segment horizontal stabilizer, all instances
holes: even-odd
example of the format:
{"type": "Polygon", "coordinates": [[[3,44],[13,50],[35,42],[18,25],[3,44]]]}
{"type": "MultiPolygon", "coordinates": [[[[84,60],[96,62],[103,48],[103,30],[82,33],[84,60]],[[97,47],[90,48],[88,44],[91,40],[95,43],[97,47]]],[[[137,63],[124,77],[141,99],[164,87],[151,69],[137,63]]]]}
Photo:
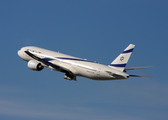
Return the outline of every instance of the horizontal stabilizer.
{"type": "Polygon", "coordinates": [[[130,70],[141,69],[150,68],[154,68],[154,66],[148,66],[144,67],[125,67],[124,70],[130,70]]]}
{"type": "Polygon", "coordinates": [[[128,75],[131,77],[151,77],[153,76],[149,76],[137,75],[128,75]]]}

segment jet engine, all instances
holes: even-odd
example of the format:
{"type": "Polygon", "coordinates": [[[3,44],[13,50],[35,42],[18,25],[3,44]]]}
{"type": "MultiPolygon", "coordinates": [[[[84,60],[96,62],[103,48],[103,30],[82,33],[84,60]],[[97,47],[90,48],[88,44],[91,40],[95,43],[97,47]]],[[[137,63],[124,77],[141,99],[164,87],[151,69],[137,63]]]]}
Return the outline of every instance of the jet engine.
{"type": "Polygon", "coordinates": [[[36,71],[41,71],[44,67],[40,64],[42,63],[38,63],[40,62],[34,60],[30,60],[28,63],[28,68],[29,68],[36,71]]]}

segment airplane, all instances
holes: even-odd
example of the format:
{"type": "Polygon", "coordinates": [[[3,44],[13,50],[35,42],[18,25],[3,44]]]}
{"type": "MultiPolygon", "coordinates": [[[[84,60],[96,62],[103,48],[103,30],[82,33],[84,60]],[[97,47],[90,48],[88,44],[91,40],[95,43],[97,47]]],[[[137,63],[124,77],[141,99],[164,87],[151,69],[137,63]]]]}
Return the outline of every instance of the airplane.
{"type": "Polygon", "coordinates": [[[151,76],[131,75],[126,73],[127,70],[132,70],[146,68],[152,68],[152,66],[144,67],[126,67],[126,65],[130,57],[135,46],[134,44],[130,44],[113,62],[109,65],[106,65],[80,58],[68,55],[53,51],[38,47],[32,46],[22,47],[18,52],[18,54],[23,60],[28,62],[28,68],[35,71],[40,71],[45,67],[47,67],[53,70],[65,73],[64,79],[73,80],[77,81],[76,80],[76,76],[79,76],[88,78],[94,80],[112,80],[127,79],[130,77],[149,77],[151,76]]]}

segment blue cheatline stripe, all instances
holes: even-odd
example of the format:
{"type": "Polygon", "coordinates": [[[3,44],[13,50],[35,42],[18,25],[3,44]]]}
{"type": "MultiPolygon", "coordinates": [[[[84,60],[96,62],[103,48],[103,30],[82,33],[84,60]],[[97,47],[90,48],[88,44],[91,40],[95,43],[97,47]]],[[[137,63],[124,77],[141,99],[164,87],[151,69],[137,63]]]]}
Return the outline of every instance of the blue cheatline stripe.
{"type": "Polygon", "coordinates": [[[43,58],[43,60],[48,61],[54,60],[55,59],[49,58],[43,58]]]}
{"type": "Polygon", "coordinates": [[[125,67],[127,65],[125,64],[110,64],[110,66],[117,67],[125,67]]]}
{"type": "Polygon", "coordinates": [[[90,62],[94,62],[92,61],[82,59],[72,58],[68,58],[60,57],[56,57],[57,59],[68,60],[74,60],[79,61],[90,62]]]}
{"type": "Polygon", "coordinates": [[[66,60],[71,60],[80,61],[88,62],[92,62],[96,63],[93,61],[86,60],[82,59],[72,58],[58,57],[55,57],[55,59],[53,58],[43,58],[43,60],[48,61],[59,59],[66,60]]]}
{"type": "Polygon", "coordinates": [[[132,52],[134,48],[121,52],[124,53],[128,53],[132,52]]]}

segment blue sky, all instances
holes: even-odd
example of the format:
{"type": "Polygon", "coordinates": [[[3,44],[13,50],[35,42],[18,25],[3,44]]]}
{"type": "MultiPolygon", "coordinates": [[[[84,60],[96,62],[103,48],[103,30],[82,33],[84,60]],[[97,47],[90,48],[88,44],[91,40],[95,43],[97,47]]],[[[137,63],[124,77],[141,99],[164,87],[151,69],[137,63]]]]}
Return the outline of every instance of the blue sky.
{"type": "Polygon", "coordinates": [[[168,94],[167,65],[168,23],[168,1],[164,0],[126,0],[101,0],[103,1],[95,0],[44,0],[0,0],[0,35],[1,47],[0,53],[1,57],[0,78],[0,119],[25,120],[56,120],[91,120],[95,119],[100,120],[127,120],[125,119],[134,120],[168,120],[168,94]],[[84,58],[108,65],[131,43],[137,45],[126,67],[145,66],[155,66],[155,68],[142,70],[130,71],[127,73],[153,76],[153,78],[131,78],[126,80],[110,81],[95,81],[80,77],[77,78],[77,82],[63,79],[64,74],[59,72],[52,71],[47,68],[40,72],[32,71],[27,67],[27,63],[18,57],[17,52],[21,47],[31,45],[40,47],[79,57],[84,58]]]}

